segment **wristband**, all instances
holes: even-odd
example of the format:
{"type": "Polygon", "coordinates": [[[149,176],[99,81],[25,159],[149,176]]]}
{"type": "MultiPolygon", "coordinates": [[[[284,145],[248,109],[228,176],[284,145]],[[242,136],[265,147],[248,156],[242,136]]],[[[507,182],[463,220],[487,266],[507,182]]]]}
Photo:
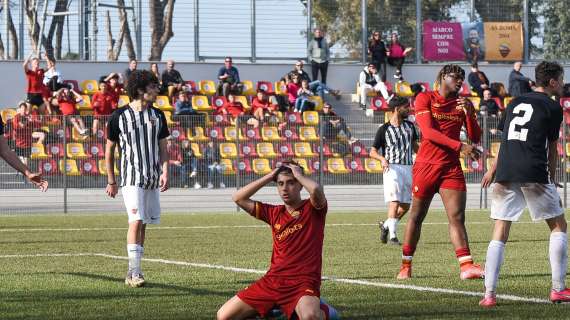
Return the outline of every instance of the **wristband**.
{"type": "Polygon", "coordinates": [[[112,186],[113,185],[117,185],[117,183],[115,182],[113,183],[109,183],[107,184],[112,186]]]}

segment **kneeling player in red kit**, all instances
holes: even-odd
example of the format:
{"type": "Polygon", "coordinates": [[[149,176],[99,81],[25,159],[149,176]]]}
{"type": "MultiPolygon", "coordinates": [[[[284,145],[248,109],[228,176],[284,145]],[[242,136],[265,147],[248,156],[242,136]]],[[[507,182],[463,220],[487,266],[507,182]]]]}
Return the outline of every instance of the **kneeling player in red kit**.
{"type": "Polygon", "coordinates": [[[273,236],[273,250],[270,269],[263,277],[238,293],[221,307],[217,314],[217,319],[246,319],[258,315],[266,317],[275,307],[279,307],[288,319],[332,319],[337,317],[335,309],[320,301],[320,294],[322,259],[325,220],[327,212],[327,201],[322,188],[318,183],[303,174],[303,170],[297,163],[286,161],[282,165],[263,177],[250,183],[233,194],[233,200],[248,213],[270,225],[273,236]],[[256,192],[272,181],[276,182],[279,195],[285,204],[279,205],[272,205],[255,201],[250,199],[256,192]],[[303,187],[309,192],[311,198],[303,200],[300,195],[303,187]]]}

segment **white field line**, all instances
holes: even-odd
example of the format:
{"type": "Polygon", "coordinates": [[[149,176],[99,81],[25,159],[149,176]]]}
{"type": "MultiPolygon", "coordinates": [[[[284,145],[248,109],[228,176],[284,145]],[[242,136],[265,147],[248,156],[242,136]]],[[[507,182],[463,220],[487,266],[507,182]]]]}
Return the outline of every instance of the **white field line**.
{"type": "MultiPolygon", "coordinates": [[[[99,228],[0,228],[0,232],[33,232],[56,231],[96,231],[119,230],[126,230],[128,227],[101,227],[99,228]]],[[[205,229],[223,229],[256,228],[266,228],[268,225],[212,225],[210,226],[172,226],[154,227],[150,226],[148,230],[164,230],[205,229]]],[[[378,223],[327,223],[326,227],[340,227],[363,226],[378,226],[378,223]]],[[[492,225],[493,221],[489,220],[489,221],[468,222],[466,225],[492,225]]],[[[421,225],[448,225],[448,222],[425,222],[421,225]]],[[[517,224],[534,224],[534,222],[517,222],[517,224]]],[[[399,226],[403,227],[404,223],[399,226]]]]}
{"type": "MultiPolygon", "coordinates": [[[[346,284],[405,290],[434,293],[441,293],[453,295],[458,295],[478,297],[484,296],[484,293],[480,292],[467,291],[442,288],[428,287],[411,285],[386,283],[364,280],[339,278],[330,276],[322,276],[323,280],[346,284]]],[[[159,263],[173,265],[229,271],[239,273],[266,274],[265,270],[250,269],[203,263],[196,263],[163,259],[143,258],[142,260],[148,262],[159,263]]],[[[84,256],[101,257],[118,260],[128,260],[128,257],[99,253],[65,253],[55,254],[45,253],[43,254],[4,255],[0,255],[0,259],[32,258],[43,257],[80,257],[84,256]]],[[[545,299],[533,298],[502,294],[497,296],[497,298],[504,300],[542,304],[552,303],[545,299]]]]}

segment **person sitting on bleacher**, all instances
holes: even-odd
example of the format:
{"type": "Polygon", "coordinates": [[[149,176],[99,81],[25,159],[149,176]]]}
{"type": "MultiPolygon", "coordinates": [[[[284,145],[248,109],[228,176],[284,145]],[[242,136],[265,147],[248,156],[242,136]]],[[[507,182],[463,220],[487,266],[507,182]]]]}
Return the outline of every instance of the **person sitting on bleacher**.
{"type": "Polygon", "coordinates": [[[256,97],[253,98],[252,105],[252,109],[253,115],[258,121],[262,121],[266,119],[277,118],[279,113],[278,111],[279,107],[277,103],[272,103],[264,90],[260,89],[256,92],[256,97]]]}
{"type": "Polygon", "coordinates": [[[204,126],[205,122],[205,115],[196,111],[189,100],[186,91],[178,91],[178,99],[174,105],[175,109],[174,113],[173,120],[181,122],[184,128],[192,128],[196,126],[204,126]]]}
{"type": "Polygon", "coordinates": [[[301,85],[297,93],[297,98],[295,102],[295,105],[294,112],[297,112],[302,113],[307,110],[311,109],[310,107],[312,104],[309,99],[310,97],[314,96],[314,94],[310,89],[307,80],[302,80],[301,85]]]}
{"type": "Polygon", "coordinates": [[[495,100],[492,96],[491,91],[490,89],[485,89],[483,92],[483,98],[481,102],[480,103],[480,113],[483,115],[488,115],[494,117],[500,116],[500,110],[495,100]]]}
{"type": "MultiPolygon", "coordinates": [[[[297,75],[301,81],[303,80],[307,80],[309,84],[309,88],[316,94],[317,94],[324,99],[324,94],[329,93],[334,96],[337,100],[340,99],[340,91],[332,89],[325,84],[318,80],[311,81],[309,74],[303,69],[304,63],[302,60],[298,60],[295,65],[294,69],[287,74],[290,76],[297,75]]],[[[281,80],[284,81],[285,77],[281,80]]]]}
{"type": "Polygon", "coordinates": [[[125,84],[124,82],[125,88],[127,85],[126,81],[127,82],[131,73],[136,70],[138,65],[138,61],[135,59],[133,59],[129,61],[129,66],[125,71],[123,75],[123,79],[125,79],[125,84]]]}
{"type": "Polygon", "coordinates": [[[217,95],[222,95],[227,98],[230,93],[236,94],[240,95],[243,89],[243,84],[240,83],[240,79],[238,69],[232,65],[232,57],[226,57],[225,59],[224,66],[219,69],[218,76],[217,95]]]}
{"type": "Polygon", "coordinates": [[[376,93],[380,92],[384,98],[388,101],[389,97],[388,91],[386,85],[382,82],[379,74],[374,63],[369,63],[361,72],[359,77],[360,97],[360,106],[362,110],[367,110],[368,97],[368,93],[372,91],[376,93]]]}
{"type": "Polygon", "coordinates": [[[175,63],[173,60],[167,60],[167,68],[162,74],[162,86],[168,91],[168,96],[171,98],[179,92],[186,90],[185,83],[181,75],[178,71],[174,69],[175,63]]]}
{"type": "Polygon", "coordinates": [[[182,169],[182,155],[180,147],[176,142],[172,136],[167,137],[167,151],[168,157],[169,171],[174,179],[172,179],[174,185],[178,186],[181,185],[180,181],[182,169]]]}
{"type": "Polygon", "coordinates": [[[334,112],[331,104],[327,102],[328,103],[324,103],[321,116],[324,126],[323,130],[323,134],[326,140],[333,141],[339,140],[337,137],[340,132],[344,132],[344,135],[348,138],[350,145],[358,140],[353,138],[350,129],[347,127],[345,119],[339,116],[334,112]]]}
{"type": "Polygon", "coordinates": [[[298,92],[301,87],[300,80],[298,75],[292,74],[291,76],[287,75],[285,78],[285,82],[287,90],[288,101],[290,107],[294,107],[297,99],[298,92]]]}
{"type": "Polygon", "coordinates": [[[487,77],[484,72],[480,71],[477,63],[473,63],[471,67],[471,72],[468,76],[468,81],[473,91],[477,92],[477,95],[482,98],[483,96],[483,91],[489,88],[490,83],[487,77]]]}
{"type": "Polygon", "coordinates": [[[106,117],[111,115],[116,108],[117,103],[114,103],[112,94],[108,84],[104,81],[99,82],[99,91],[94,94],[91,98],[91,105],[93,109],[93,115],[92,134],[96,136],[98,132],[99,128],[99,124],[101,120],[105,122],[108,120],[106,117]]]}
{"type": "Polygon", "coordinates": [[[192,148],[189,140],[185,140],[181,142],[182,165],[180,171],[180,175],[182,180],[184,184],[183,187],[188,188],[190,184],[190,179],[192,178],[196,179],[194,185],[194,189],[200,189],[201,187],[197,180],[198,160],[192,148]],[[190,175],[187,174],[190,172],[190,175]]]}
{"type": "Polygon", "coordinates": [[[214,188],[214,183],[219,182],[219,188],[226,188],[225,184],[222,180],[222,173],[224,169],[221,163],[221,157],[220,153],[219,148],[211,139],[206,146],[203,151],[204,158],[207,169],[207,188],[210,189],[214,188]]]}
{"type": "Polygon", "coordinates": [[[233,94],[229,94],[226,103],[223,104],[222,107],[217,109],[216,113],[226,116],[228,115],[235,119],[239,118],[239,120],[245,122],[250,125],[251,125],[256,129],[259,125],[259,120],[254,117],[248,112],[245,109],[242,103],[235,100],[235,96],[233,94]]]}
{"type": "Polygon", "coordinates": [[[57,98],[58,105],[62,115],[67,116],[70,122],[80,135],[87,136],[89,134],[81,117],[77,114],[76,104],[82,101],[83,99],[81,95],[72,89],[65,87],[58,90],[55,94],[57,98]]]}
{"type": "Polygon", "coordinates": [[[56,68],[56,60],[46,55],[46,59],[48,70],[44,73],[43,84],[48,87],[50,91],[55,92],[64,87],[63,82],[63,78],[60,72],[56,68]]]}
{"type": "Polygon", "coordinates": [[[108,93],[111,98],[111,102],[114,110],[118,107],[120,95],[124,94],[124,88],[122,83],[122,77],[120,73],[110,73],[104,80],[107,84],[107,89],[108,93]]]}
{"type": "Polygon", "coordinates": [[[12,120],[12,125],[13,135],[15,142],[15,146],[14,150],[24,164],[27,165],[31,156],[32,143],[32,139],[37,139],[37,143],[43,144],[46,136],[45,132],[41,131],[41,121],[35,117],[32,117],[31,112],[31,105],[23,101],[20,101],[18,106],[17,113],[12,120]]]}

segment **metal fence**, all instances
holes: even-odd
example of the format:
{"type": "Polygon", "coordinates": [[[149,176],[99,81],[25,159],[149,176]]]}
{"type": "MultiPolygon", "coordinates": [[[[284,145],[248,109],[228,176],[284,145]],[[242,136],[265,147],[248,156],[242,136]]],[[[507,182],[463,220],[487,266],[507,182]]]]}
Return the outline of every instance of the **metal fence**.
{"type": "MultiPolygon", "coordinates": [[[[382,170],[380,162],[368,156],[377,128],[388,119],[389,115],[378,111],[373,118],[345,118],[338,124],[332,125],[329,118],[315,111],[307,111],[303,113],[277,113],[258,122],[250,116],[235,119],[219,114],[206,113],[195,116],[172,116],[171,111],[166,111],[171,135],[168,145],[171,190],[163,194],[161,201],[167,212],[235,211],[236,207],[231,201],[231,192],[269,172],[285,159],[293,159],[299,162],[307,174],[324,185],[333,209],[356,210],[373,210],[385,207],[381,196],[382,170]]],[[[41,172],[50,183],[50,191],[41,194],[3,162],[0,163],[0,204],[0,214],[47,213],[80,213],[123,212],[121,200],[107,198],[104,191],[107,182],[104,155],[106,117],[100,118],[97,131],[87,135],[80,135],[81,127],[93,128],[95,117],[87,115],[79,117],[47,116],[33,116],[14,118],[14,112],[4,111],[3,116],[6,122],[6,136],[19,155],[24,158],[34,171],[41,172]]],[[[489,195],[479,187],[482,176],[496,154],[500,135],[496,129],[498,118],[483,115],[479,118],[483,133],[480,147],[484,150],[482,159],[475,161],[465,158],[460,159],[468,186],[468,209],[485,208],[489,205],[489,195]]],[[[566,139],[568,118],[565,116],[559,147],[560,161],[556,177],[563,185],[563,200],[566,207],[568,171],[566,164],[569,147],[566,139]]],[[[264,189],[261,198],[277,200],[277,193],[269,189],[264,189]]],[[[319,107],[320,100],[315,99],[315,107],[319,107]]],[[[114,171],[119,174],[119,164],[114,171]]]]}
{"type": "Polygon", "coordinates": [[[367,60],[367,43],[373,29],[381,32],[387,42],[392,31],[399,33],[403,43],[416,49],[410,60],[421,64],[422,21],[485,22],[500,21],[523,22],[525,43],[524,60],[552,59],[566,60],[570,57],[566,43],[570,41],[565,31],[570,28],[566,1],[515,0],[511,1],[469,0],[416,1],[402,0],[383,1],[377,0],[353,0],[347,1],[325,0],[251,0],[165,1],[119,0],[114,1],[92,0],[3,0],[0,9],[0,58],[5,59],[22,59],[38,49],[39,43],[58,59],[101,61],[126,60],[130,58],[153,61],[171,58],[181,61],[202,61],[222,58],[228,55],[235,56],[237,60],[292,60],[307,56],[307,45],[315,26],[324,29],[331,44],[332,60],[356,62],[367,60]]]}

